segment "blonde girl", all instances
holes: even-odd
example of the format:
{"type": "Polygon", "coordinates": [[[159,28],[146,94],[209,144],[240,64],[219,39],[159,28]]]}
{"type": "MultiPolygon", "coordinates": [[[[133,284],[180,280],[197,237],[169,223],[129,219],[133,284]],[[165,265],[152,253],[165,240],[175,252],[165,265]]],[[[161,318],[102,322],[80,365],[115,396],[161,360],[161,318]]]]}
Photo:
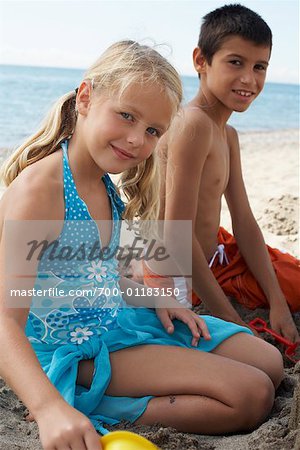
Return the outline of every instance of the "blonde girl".
{"type": "Polygon", "coordinates": [[[167,307],[154,309],[129,306],[139,304],[140,298],[128,294],[128,286],[139,288],[138,284],[120,277],[116,257],[90,260],[84,250],[93,244],[113,250],[119,243],[119,223],[121,218],[156,219],[158,210],[158,184],[154,149],[158,140],[166,131],[179,108],[182,96],[180,79],[173,67],[156,51],[132,41],[124,41],[112,45],[90,69],[77,90],[62,97],[48,116],[42,128],[18,149],[4,167],[3,176],[8,187],[1,201],[1,249],[0,373],[28,408],[39,427],[41,443],[45,450],[95,450],[101,447],[96,430],[105,433],[104,423],[114,424],[124,420],[144,424],[162,423],[185,431],[211,434],[247,430],[262,422],[273,404],[274,390],[283,376],[280,357],[272,347],[265,348],[268,371],[254,367],[257,361],[247,359],[247,346],[259,345],[248,329],[208,316],[203,319],[187,309],[179,308],[176,299],[170,299],[167,307]],[[17,273],[18,285],[34,288],[26,303],[22,297],[19,304],[12,303],[5,288],[7,256],[17,253],[16,267],[22,257],[22,250],[28,241],[21,232],[14,235],[7,253],[6,230],[11,222],[21,224],[32,232],[36,241],[58,243],[58,247],[46,246],[40,259],[33,258],[34,277],[17,273]],[[108,174],[121,174],[122,189],[127,198],[126,208],[108,174]],[[76,295],[70,293],[86,287],[95,288],[95,294],[76,295]],[[229,343],[235,336],[240,336],[241,346],[229,343]],[[105,286],[105,294],[98,294],[98,290],[105,286]],[[63,294],[57,295],[54,287],[59,288],[63,294]],[[76,258],[67,253],[75,249],[76,258]]]}

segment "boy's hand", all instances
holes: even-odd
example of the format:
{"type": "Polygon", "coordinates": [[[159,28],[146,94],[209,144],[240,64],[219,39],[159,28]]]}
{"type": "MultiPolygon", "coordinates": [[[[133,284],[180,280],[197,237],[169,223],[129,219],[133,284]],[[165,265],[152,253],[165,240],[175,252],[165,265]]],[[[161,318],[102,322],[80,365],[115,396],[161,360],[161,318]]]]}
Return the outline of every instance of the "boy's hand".
{"type": "Polygon", "coordinates": [[[101,450],[100,438],[89,419],[83,414],[63,401],[60,401],[50,406],[49,405],[37,414],[35,414],[35,418],[38,424],[42,446],[44,450],[101,450]]]}
{"type": "Polygon", "coordinates": [[[192,342],[192,346],[197,347],[202,334],[205,340],[210,340],[211,337],[206,324],[204,320],[191,310],[184,308],[175,308],[156,308],[156,313],[162,324],[169,334],[172,334],[174,331],[174,326],[172,320],[176,319],[181,321],[187,325],[190,329],[193,337],[192,342]]]}
{"type": "Polygon", "coordinates": [[[284,305],[275,306],[270,309],[270,324],[272,329],[276,332],[292,342],[300,341],[299,334],[291,314],[288,307],[285,303],[284,305]]]}

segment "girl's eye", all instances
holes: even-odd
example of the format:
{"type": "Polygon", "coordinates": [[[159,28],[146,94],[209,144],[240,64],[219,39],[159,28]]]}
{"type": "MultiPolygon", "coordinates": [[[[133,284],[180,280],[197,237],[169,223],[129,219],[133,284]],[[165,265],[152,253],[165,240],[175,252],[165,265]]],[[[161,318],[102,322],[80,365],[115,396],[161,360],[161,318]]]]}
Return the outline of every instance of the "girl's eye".
{"type": "Polygon", "coordinates": [[[158,137],[160,136],[160,132],[156,129],[152,127],[148,127],[147,130],[147,131],[151,136],[158,137]]]}
{"type": "Polygon", "coordinates": [[[128,113],[124,112],[119,113],[121,114],[121,115],[124,119],[132,121],[134,119],[132,115],[128,113]]]}
{"type": "Polygon", "coordinates": [[[229,61],[232,65],[239,66],[242,64],[240,60],[233,60],[229,61]]]}

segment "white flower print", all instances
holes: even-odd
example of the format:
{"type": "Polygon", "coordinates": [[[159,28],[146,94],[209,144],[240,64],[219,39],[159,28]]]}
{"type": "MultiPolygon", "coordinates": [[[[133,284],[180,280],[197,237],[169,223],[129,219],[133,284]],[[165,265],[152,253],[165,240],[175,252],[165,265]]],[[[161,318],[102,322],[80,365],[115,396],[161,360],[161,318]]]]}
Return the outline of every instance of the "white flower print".
{"type": "Polygon", "coordinates": [[[103,277],[105,277],[106,276],[107,268],[108,267],[102,266],[103,261],[99,260],[97,264],[95,261],[92,261],[92,265],[89,267],[87,269],[88,272],[92,272],[87,276],[87,279],[92,280],[90,279],[96,278],[97,283],[98,282],[101,282],[103,277]]]}
{"type": "Polygon", "coordinates": [[[72,337],[71,342],[79,344],[82,344],[84,340],[85,341],[89,340],[89,336],[93,335],[94,333],[91,331],[87,331],[90,329],[87,327],[81,328],[76,326],[75,331],[71,332],[70,334],[72,337]]]}

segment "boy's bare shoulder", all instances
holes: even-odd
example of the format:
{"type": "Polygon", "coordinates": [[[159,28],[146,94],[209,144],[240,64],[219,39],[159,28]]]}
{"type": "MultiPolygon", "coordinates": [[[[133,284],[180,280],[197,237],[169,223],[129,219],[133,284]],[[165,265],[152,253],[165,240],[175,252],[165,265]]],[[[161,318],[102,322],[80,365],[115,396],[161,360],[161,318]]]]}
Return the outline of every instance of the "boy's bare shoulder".
{"type": "Polygon", "coordinates": [[[213,128],[213,122],[209,116],[200,108],[192,105],[187,105],[180,113],[176,118],[177,120],[181,122],[183,127],[189,130],[193,129],[197,132],[201,132],[205,131],[210,132],[213,128]]]}
{"type": "Polygon", "coordinates": [[[169,137],[168,141],[175,139],[180,142],[185,142],[190,145],[194,143],[198,146],[201,145],[207,148],[213,137],[213,122],[200,108],[188,105],[181,110],[173,120],[168,137],[169,137]]]}
{"type": "Polygon", "coordinates": [[[229,142],[230,148],[231,148],[235,147],[238,143],[238,134],[236,130],[233,126],[226,124],[226,129],[228,144],[229,142]]]}
{"type": "Polygon", "coordinates": [[[60,172],[57,157],[51,159],[47,157],[27,167],[20,173],[5,191],[1,200],[1,214],[2,218],[10,219],[31,220],[55,220],[56,211],[59,204],[59,199],[63,198],[62,168],[60,172]],[[50,160],[46,161],[47,158],[50,160]]]}

